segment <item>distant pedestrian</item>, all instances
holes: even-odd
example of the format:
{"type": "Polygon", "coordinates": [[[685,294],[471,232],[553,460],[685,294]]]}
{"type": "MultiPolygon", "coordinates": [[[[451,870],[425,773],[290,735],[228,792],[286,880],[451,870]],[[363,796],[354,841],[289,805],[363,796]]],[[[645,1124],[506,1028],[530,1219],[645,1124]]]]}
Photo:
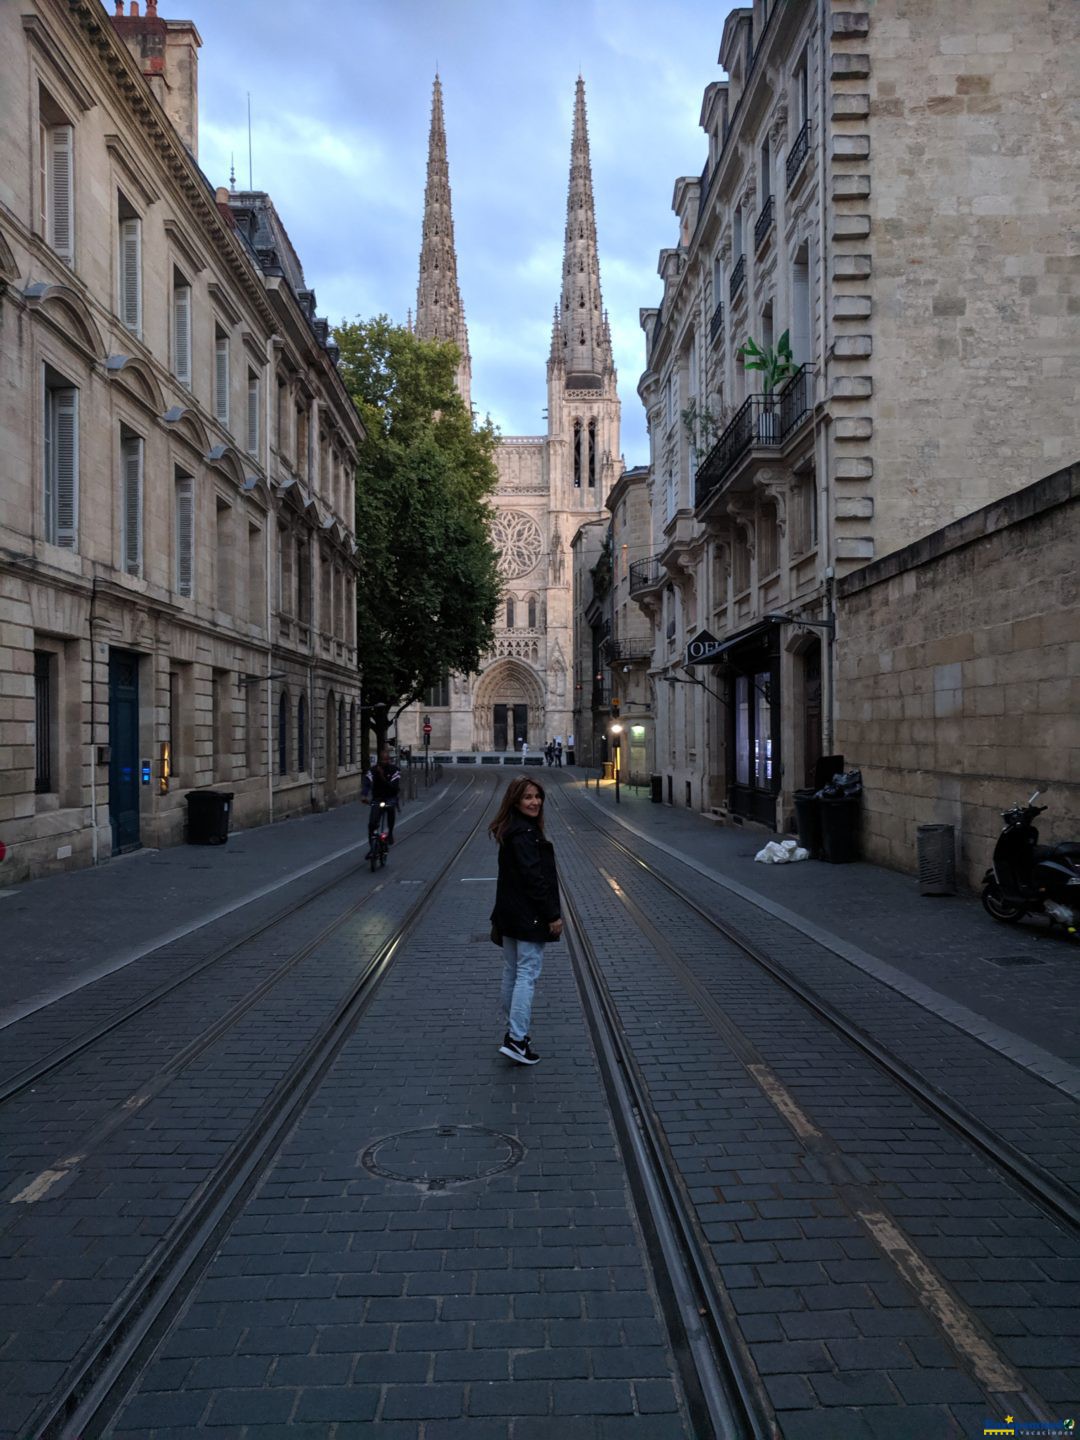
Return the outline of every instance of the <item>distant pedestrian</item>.
{"type": "Polygon", "coordinates": [[[549,767],[553,765],[555,760],[555,750],[554,741],[549,741],[545,748],[544,753],[546,763],[549,767]]]}
{"type": "Polygon", "coordinates": [[[529,746],[527,740],[520,739],[521,751],[523,758],[527,757],[529,752],[529,746]]]}
{"type": "Polygon", "coordinates": [[[572,767],[575,763],[575,740],[572,731],[567,738],[567,765],[572,767]]]}
{"type": "Polygon", "coordinates": [[[559,939],[563,929],[554,848],[544,835],[543,818],[544,790],[537,782],[523,776],[510,781],[497,814],[488,830],[499,844],[498,875],[495,904],[491,917],[493,939],[502,944],[504,959],[501,993],[502,1008],[507,1017],[507,1029],[498,1052],[520,1064],[536,1064],[540,1057],[531,1047],[529,1034],[534,991],[542,969],[545,944],[559,939]]]}
{"type": "Polygon", "coordinates": [[[555,764],[559,769],[562,765],[563,741],[561,736],[556,736],[554,744],[554,754],[555,764]]]}

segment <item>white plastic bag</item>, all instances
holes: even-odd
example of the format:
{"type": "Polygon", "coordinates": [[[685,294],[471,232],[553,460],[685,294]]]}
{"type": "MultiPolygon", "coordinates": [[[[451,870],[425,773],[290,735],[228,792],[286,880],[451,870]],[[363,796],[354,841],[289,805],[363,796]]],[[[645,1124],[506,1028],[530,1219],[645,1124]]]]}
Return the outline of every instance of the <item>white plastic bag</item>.
{"type": "Polygon", "coordinates": [[[799,846],[796,840],[788,839],[780,842],[770,841],[754,856],[756,862],[768,864],[781,864],[802,861],[809,858],[809,851],[799,846]]]}

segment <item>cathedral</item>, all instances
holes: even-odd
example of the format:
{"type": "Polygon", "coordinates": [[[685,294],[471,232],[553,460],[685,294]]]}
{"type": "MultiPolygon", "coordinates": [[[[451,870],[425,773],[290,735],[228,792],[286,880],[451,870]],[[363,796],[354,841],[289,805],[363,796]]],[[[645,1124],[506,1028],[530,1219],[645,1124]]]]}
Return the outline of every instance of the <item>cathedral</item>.
{"type": "MultiPolygon", "coordinates": [[[[621,473],[620,412],[608,319],[602,305],[584,86],[579,76],[576,88],[562,275],[547,366],[547,433],[542,435],[501,437],[496,455],[499,479],[494,497],[493,539],[499,552],[504,589],[495,628],[495,644],[476,675],[454,675],[398,718],[399,743],[422,748],[424,716],[430,718],[432,751],[488,754],[540,749],[556,735],[568,739],[573,727],[573,625],[571,543],[581,524],[605,517],[604,500],[621,473]]],[[[456,382],[466,404],[471,405],[471,363],[464,309],[458,285],[441,83],[434,81],[415,329],[422,338],[453,341],[462,353],[456,382]]]]}

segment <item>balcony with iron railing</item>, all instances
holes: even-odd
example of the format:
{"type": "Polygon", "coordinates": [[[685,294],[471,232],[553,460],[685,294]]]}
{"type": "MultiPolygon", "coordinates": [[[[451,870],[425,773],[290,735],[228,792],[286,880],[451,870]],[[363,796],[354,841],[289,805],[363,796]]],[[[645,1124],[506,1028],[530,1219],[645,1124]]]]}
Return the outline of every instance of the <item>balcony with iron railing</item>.
{"type": "Polygon", "coordinates": [[[652,654],[653,644],[651,636],[641,634],[639,635],[622,635],[608,639],[604,644],[605,653],[610,664],[628,664],[649,659],[652,654]]]}
{"type": "Polygon", "coordinates": [[[804,363],[778,391],[753,394],[746,399],[697,470],[695,481],[695,506],[699,513],[727,483],[744,458],[756,451],[774,455],[785,447],[810,415],[812,407],[812,368],[804,363]]]}
{"type": "Polygon", "coordinates": [[[760,250],[772,231],[774,219],[774,206],[773,197],[771,193],[763,202],[754,229],[755,250],[760,250]]]}
{"type": "Polygon", "coordinates": [[[711,316],[709,324],[709,334],[711,343],[716,343],[723,332],[724,320],[724,306],[722,301],[718,301],[711,316]]]}
{"type": "Polygon", "coordinates": [[[666,573],[658,555],[631,562],[629,574],[629,594],[634,595],[660,586],[664,581],[666,573]]]}
{"type": "Polygon", "coordinates": [[[809,153],[810,120],[807,120],[796,136],[786,160],[786,186],[790,189],[800,174],[809,153]]]}
{"type": "Polygon", "coordinates": [[[746,258],[744,253],[737,260],[731,274],[729,293],[729,297],[732,303],[744,284],[746,277],[746,258]]]}

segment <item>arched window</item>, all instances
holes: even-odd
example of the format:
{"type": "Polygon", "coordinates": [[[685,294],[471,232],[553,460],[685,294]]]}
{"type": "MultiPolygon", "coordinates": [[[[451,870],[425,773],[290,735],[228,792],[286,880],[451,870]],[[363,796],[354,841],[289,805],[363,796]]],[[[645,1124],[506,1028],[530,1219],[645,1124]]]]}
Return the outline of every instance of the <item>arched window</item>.
{"type": "Polygon", "coordinates": [[[357,731],[357,705],[355,701],[351,704],[350,719],[349,742],[349,765],[355,765],[356,761],[357,731]]]}
{"type": "Polygon", "coordinates": [[[298,701],[297,714],[297,770],[302,773],[307,769],[307,754],[306,750],[307,738],[307,706],[306,697],[301,695],[298,701]]]}
{"type": "Polygon", "coordinates": [[[344,698],[340,698],[338,705],[338,712],[337,721],[338,729],[337,752],[337,765],[339,770],[343,768],[346,763],[346,710],[344,698]]]}
{"type": "Polygon", "coordinates": [[[510,629],[514,628],[515,620],[515,605],[513,596],[508,596],[506,602],[506,628],[510,629]]]}
{"type": "Polygon", "coordinates": [[[535,596],[531,596],[528,601],[528,626],[531,630],[537,628],[537,601],[535,596]]]}
{"type": "Polygon", "coordinates": [[[279,696],[278,719],[278,772],[280,776],[285,776],[288,772],[289,724],[289,699],[287,691],[283,690],[279,696]]]}

